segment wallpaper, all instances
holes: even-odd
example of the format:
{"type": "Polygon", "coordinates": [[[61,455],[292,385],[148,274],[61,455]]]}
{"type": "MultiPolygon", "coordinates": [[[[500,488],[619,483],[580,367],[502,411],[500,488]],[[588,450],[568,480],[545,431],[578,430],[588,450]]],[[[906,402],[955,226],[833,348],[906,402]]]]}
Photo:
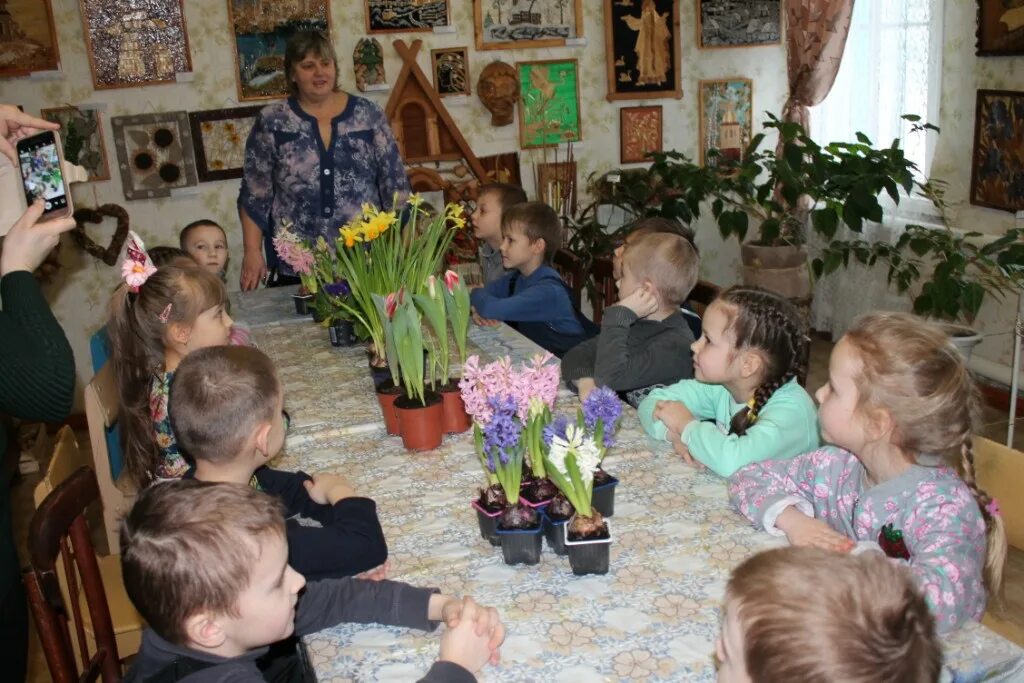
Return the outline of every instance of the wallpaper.
{"type": "MultiPolygon", "coordinates": [[[[680,23],[683,98],[679,99],[607,102],[602,1],[584,0],[584,46],[478,52],[474,48],[471,0],[450,0],[454,34],[425,33],[377,35],[383,47],[388,83],[393,84],[402,64],[390,42],[396,38],[424,40],[417,62],[430,79],[430,49],[468,46],[473,95],[443,100],[476,154],[487,155],[518,150],[518,124],[495,129],[475,90],[479,73],[491,60],[518,61],[575,57],[579,62],[583,140],[574,147],[580,181],[619,166],[619,108],[641,104],[664,105],[664,146],[696,157],[698,140],[697,83],[700,79],[740,77],[753,79],[754,127],[759,127],[766,111],[781,112],[786,92],[784,48],[780,45],[733,49],[697,50],[695,0],[681,0],[680,23]]],[[[167,85],[100,91],[93,91],[77,0],[53,0],[63,70],[59,78],[27,78],[0,80],[0,101],[21,105],[30,113],[64,104],[101,103],[109,163],[116,164],[110,126],[111,116],[179,110],[191,111],[238,106],[226,0],[188,0],[184,5],[194,72],[192,80],[167,85]]],[[[975,87],[1021,87],[1020,59],[976,60],[973,55],[973,1],[948,0],[942,125],[936,169],[948,174],[960,198],[967,196],[975,87]]],[[[179,228],[197,218],[212,218],[225,227],[230,242],[229,289],[237,289],[242,237],[235,210],[239,180],[206,183],[166,199],[126,202],[117,171],[110,181],[74,186],[75,206],[95,206],[112,201],[128,209],[132,226],[149,245],[176,244],[179,228]]],[[[109,295],[118,282],[117,271],[81,253],[65,238],[59,273],[46,291],[74,349],[80,382],[79,393],[92,375],[88,339],[106,320],[109,295]]],[[[356,93],[351,51],[364,34],[364,8],[359,0],[331,3],[332,38],[338,54],[341,86],[356,93]]],[[[705,218],[697,228],[702,257],[702,277],[724,285],[735,281],[738,273],[738,248],[734,242],[723,243],[713,225],[705,218]]],[[[1003,214],[967,208],[961,213],[981,229],[998,230],[1005,222],[1003,214]]],[[[524,184],[532,197],[533,163],[545,160],[543,150],[520,151],[524,184]]],[[[96,241],[104,244],[113,230],[112,223],[89,228],[96,241]]],[[[993,361],[1008,357],[1008,344],[994,348],[993,361]]],[[[384,106],[389,92],[363,94],[384,106]]]]}

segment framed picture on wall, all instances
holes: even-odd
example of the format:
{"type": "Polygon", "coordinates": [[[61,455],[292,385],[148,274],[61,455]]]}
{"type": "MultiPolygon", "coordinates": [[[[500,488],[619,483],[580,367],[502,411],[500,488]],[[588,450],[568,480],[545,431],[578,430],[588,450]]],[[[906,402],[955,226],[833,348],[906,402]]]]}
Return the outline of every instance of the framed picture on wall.
{"type": "Polygon", "coordinates": [[[752,129],[752,80],[743,78],[700,80],[699,87],[699,164],[718,165],[718,159],[739,162],[745,149],[751,141],[752,129]],[[717,155],[708,156],[711,149],[717,150],[717,155]]]}
{"type": "Polygon", "coordinates": [[[441,97],[456,95],[471,95],[471,89],[468,62],[468,50],[465,46],[455,48],[439,48],[431,51],[434,82],[435,88],[441,97]]]}
{"type": "Polygon", "coordinates": [[[197,185],[193,145],[187,113],[183,111],[112,117],[111,122],[125,199],[131,200],[149,199],[170,196],[172,190],[197,185]]]}
{"type": "Polygon", "coordinates": [[[606,61],[608,86],[607,100],[665,98],[680,98],[682,94],[681,81],[678,2],[674,0],[605,0],[606,61]]]}
{"type": "Polygon", "coordinates": [[[782,27],[781,10],[781,0],[697,0],[697,39],[699,48],[721,48],[759,46],[780,43],[782,27]]]}
{"type": "Polygon", "coordinates": [[[565,46],[567,40],[583,37],[583,0],[546,0],[542,2],[511,0],[473,0],[475,45],[478,50],[490,50],[565,46]]]}
{"type": "Polygon", "coordinates": [[[241,178],[243,174],[245,147],[247,140],[261,107],[255,104],[251,106],[193,112],[188,115],[195,156],[198,181],[205,182],[241,178]]]}
{"type": "Polygon", "coordinates": [[[330,32],[328,0],[304,0],[300,2],[253,2],[249,0],[227,0],[235,47],[235,61],[239,101],[246,101],[281,98],[288,96],[287,78],[284,69],[284,55],[287,42],[297,31],[314,30],[330,32]]]}
{"type": "Polygon", "coordinates": [[[1024,55],[1024,3],[1001,0],[978,0],[976,54],[980,56],[1024,55]]]}
{"type": "Polygon", "coordinates": [[[648,157],[649,153],[663,151],[663,114],[661,104],[651,106],[627,107],[620,109],[620,163],[637,163],[652,161],[648,157]]]}
{"type": "Polygon", "coordinates": [[[524,149],[557,145],[563,143],[580,141],[582,137],[577,60],[558,59],[515,63],[520,83],[519,113],[520,147],[524,149]]]}
{"type": "Polygon", "coordinates": [[[508,152],[478,158],[486,173],[486,182],[502,182],[522,186],[519,157],[518,152],[508,152]]]}
{"type": "Polygon", "coordinates": [[[81,109],[72,106],[41,109],[41,117],[46,120],[58,123],[61,127],[59,132],[63,146],[63,153],[66,160],[84,168],[88,174],[87,182],[106,180],[110,179],[110,174],[99,112],[92,109],[81,109]]]}
{"type": "Polygon", "coordinates": [[[5,11],[0,29],[0,77],[20,76],[36,71],[49,71],[59,69],[59,53],[52,8],[50,0],[34,0],[16,3],[6,2],[1,5],[5,11]]]}
{"type": "Polygon", "coordinates": [[[978,90],[977,95],[975,129],[970,190],[970,202],[976,205],[1013,212],[1024,210],[1024,195],[1019,188],[1019,165],[1017,160],[1024,156],[1024,92],[996,90],[978,90]]]}
{"type": "Polygon", "coordinates": [[[447,0],[364,0],[367,33],[409,32],[430,31],[435,27],[449,25],[449,4],[447,0]]]}
{"type": "Polygon", "coordinates": [[[135,87],[176,81],[176,74],[191,71],[192,67],[183,9],[182,0],[140,4],[126,8],[123,0],[79,0],[87,51],[95,90],[135,87]]]}

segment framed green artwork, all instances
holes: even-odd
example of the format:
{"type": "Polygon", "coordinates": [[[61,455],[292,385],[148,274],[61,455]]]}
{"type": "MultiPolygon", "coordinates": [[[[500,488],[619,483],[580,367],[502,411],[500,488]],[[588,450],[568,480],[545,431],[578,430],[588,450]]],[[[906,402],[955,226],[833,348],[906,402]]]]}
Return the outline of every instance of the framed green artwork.
{"type": "Polygon", "coordinates": [[[520,146],[524,149],[551,146],[569,142],[579,142],[582,138],[579,91],[578,64],[576,59],[556,59],[539,61],[517,62],[516,67],[520,82],[519,117],[520,146]]]}

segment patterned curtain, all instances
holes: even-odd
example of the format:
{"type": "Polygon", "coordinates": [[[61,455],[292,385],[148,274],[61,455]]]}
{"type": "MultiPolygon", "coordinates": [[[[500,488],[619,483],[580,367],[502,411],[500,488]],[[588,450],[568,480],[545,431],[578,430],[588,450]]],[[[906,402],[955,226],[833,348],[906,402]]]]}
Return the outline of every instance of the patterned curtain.
{"type": "Polygon", "coordinates": [[[788,67],[789,95],[783,111],[783,120],[798,122],[809,132],[809,107],[819,104],[831,89],[842,60],[853,12],[854,0],[785,0],[786,20],[786,40],[788,67]]]}

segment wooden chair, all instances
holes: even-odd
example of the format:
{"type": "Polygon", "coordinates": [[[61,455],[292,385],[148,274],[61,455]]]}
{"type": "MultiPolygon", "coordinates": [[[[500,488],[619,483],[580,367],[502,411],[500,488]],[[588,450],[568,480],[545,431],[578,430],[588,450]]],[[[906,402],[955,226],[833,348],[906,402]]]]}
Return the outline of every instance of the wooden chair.
{"type": "Polygon", "coordinates": [[[117,683],[122,677],[119,655],[101,572],[85,519],[87,505],[100,498],[95,475],[89,467],[80,467],[44,498],[31,519],[28,538],[29,564],[23,572],[30,610],[34,618],[52,679],[56,683],[91,682],[101,678],[104,683],[117,683]],[[94,634],[94,646],[90,649],[80,600],[65,600],[59,578],[61,571],[67,578],[71,595],[82,593],[94,634]],[[82,666],[79,672],[68,623],[74,623],[79,652],[94,654],[81,657],[82,666]]]}
{"type": "MultiPolygon", "coordinates": [[[[97,561],[106,592],[108,606],[119,653],[125,657],[135,654],[140,647],[144,622],[128,597],[124,587],[119,554],[98,556],[97,561]]],[[[37,509],[48,495],[75,472],[83,467],[90,468],[90,463],[82,453],[72,430],[66,426],[57,435],[56,444],[46,472],[34,491],[35,504],[37,509]]],[[[76,593],[84,621],[83,626],[91,650],[95,648],[95,634],[90,616],[86,610],[82,593],[76,593]]],[[[65,602],[70,601],[73,584],[69,584],[64,570],[61,566],[58,570],[58,578],[65,602]]],[[[71,643],[77,656],[80,651],[80,643],[76,639],[71,643]]]]}
{"type": "MultiPolygon", "coordinates": [[[[1020,496],[1024,488],[1024,453],[983,437],[975,436],[973,440],[976,477],[979,486],[998,501],[1009,546],[1024,551],[1024,497],[1020,496]]],[[[1005,617],[1008,610],[991,602],[981,622],[999,634],[1024,646],[1024,629],[1019,618],[1014,621],[1005,617]]]]}
{"type": "Polygon", "coordinates": [[[95,472],[102,502],[104,524],[110,554],[119,554],[119,537],[118,532],[120,521],[134,501],[136,492],[123,471],[117,479],[113,478],[107,443],[107,430],[117,423],[119,409],[119,396],[114,373],[110,363],[106,363],[96,374],[85,389],[85,407],[95,472]]]}
{"type": "Polygon", "coordinates": [[[611,258],[594,258],[591,267],[591,276],[596,285],[596,300],[592,302],[593,312],[593,321],[599,325],[602,319],[603,309],[616,303],[618,296],[616,282],[613,273],[613,263],[611,258]]]}
{"type": "Polygon", "coordinates": [[[721,292],[721,288],[710,281],[702,280],[698,280],[690,294],[687,301],[698,315],[703,317],[707,308],[721,292]]]}
{"type": "Polygon", "coordinates": [[[572,301],[576,309],[580,310],[582,299],[582,291],[584,284],[584,276],[579,259],[571,252],[564,248],[557,251],[553,260],[553,266],[559,273],[570,289],[572,301]]]}

